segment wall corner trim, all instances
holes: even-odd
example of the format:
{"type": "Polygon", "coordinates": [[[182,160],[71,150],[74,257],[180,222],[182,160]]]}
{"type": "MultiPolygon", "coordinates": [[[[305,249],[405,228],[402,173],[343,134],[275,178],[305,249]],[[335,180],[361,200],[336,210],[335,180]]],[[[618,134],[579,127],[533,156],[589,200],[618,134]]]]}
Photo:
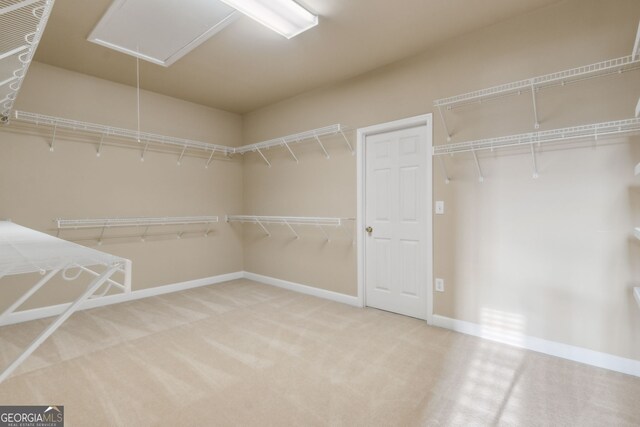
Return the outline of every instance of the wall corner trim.
{"type": "Polygon", "coordinates": [[[356,296],[352,296],[340,293],[288,281],[245,271],[242,276],[246,279],[251,280],[261,283],[285,289],[304,294],[329,300],[357,307],[362,307],[360,299],[356,296]]]}
{"type": "MultiPolygon", "coordinates": [[[[186,290],[194,288],[212,285],[239,279],[243,278],[243,272],[236,272],[171,284],[158,286],[134,291],[127,293],[117,294],[89,300],[82,305],[79,310],[84,310],[125,302],[186,290]]],[[[62,313],[69,305],[69,303],[61,304],[32,309],[21,311],[13,313],[2,322],[0,326],[3,326],[41,319],[58,315],[62,313]]]]}
{"type": "Polygon", "coordinates": [[[580,347],[565,344],[525,335],[514,336],[513,331],[507,333],[496,328],[489,327],[479,324],[433,314],[432,325],[465,334],[537,352],[609,370],[640,377],[640,360],[629,359],[580,347]]]}

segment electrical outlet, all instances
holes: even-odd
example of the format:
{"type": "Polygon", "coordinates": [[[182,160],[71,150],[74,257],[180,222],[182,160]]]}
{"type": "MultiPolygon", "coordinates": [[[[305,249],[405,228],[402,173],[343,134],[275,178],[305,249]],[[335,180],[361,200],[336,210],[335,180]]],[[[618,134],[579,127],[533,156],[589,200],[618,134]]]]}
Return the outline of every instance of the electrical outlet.
{"type": "Polygon", "coordinates": [[[436,278],[435,281],[435,290],[439,292],[443,292],[445,291],[444,286],[444,279],[438,278],[436,278]]]}
{"type": "Polygon", "coordinates": [[[444,213],[444,201],[436,201],[435,206],[435,213],[439,215],[445,214],[444,213]]]}

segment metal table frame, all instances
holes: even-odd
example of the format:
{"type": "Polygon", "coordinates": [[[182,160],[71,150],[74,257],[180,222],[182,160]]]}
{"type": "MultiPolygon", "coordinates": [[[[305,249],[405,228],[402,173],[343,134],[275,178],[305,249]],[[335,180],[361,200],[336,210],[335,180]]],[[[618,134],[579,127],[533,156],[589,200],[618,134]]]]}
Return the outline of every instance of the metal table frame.
{"type": "Polygon", "coordinates": [[[105,296],[113,288],[117,288],[126,293],[131,292],[131,261],[88,248],[5,221],[0,221],[0,279],[5,276],[38,272],[43,276],[40,280],[0,314],[0,324],[7,324],[6,320],[33,295],[59,273],[66,281],[73,281],[79,278],[82,273],[86,273],[94,277],[83,292],[60,313],[33,342],[27,346],[19,356],[0,373],[0,383],[7,379],[16,368],[22,363],[76,311],[89,299],[105,296]],[[118,282],[112,278],[118,271],[124,275],[124,280],[118,282]],[[103,270],[99,272],[90,267],[102,266],[103,270]],[[71,270],[78,270],[71,274],[71,270]]]}

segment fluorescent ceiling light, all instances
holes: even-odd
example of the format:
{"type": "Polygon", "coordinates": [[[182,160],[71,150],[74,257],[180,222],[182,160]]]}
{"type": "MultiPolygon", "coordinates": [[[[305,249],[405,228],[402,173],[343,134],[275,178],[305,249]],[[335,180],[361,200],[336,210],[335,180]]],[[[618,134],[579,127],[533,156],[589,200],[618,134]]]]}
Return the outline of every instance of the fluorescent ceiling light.
{"type": "Polygon", "coordinates": [[[318,23],[318,17],[314,15],[292,0],[220,0],[276,32],[284,36],[289,39],[317,25],[318,23]]]}

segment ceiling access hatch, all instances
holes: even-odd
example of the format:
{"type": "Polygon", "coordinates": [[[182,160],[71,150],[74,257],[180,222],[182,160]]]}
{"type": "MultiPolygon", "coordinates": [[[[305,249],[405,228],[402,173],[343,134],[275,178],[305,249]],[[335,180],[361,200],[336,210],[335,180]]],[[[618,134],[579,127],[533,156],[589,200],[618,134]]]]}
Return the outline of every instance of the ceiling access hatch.
{"type": "Polygon", "coordinates": [[[89,36],[87,40],[123,53],[166,67],[172,64],[225,27],[240,15],[235,9],[218,0],[114,0],[89,36]]]}

